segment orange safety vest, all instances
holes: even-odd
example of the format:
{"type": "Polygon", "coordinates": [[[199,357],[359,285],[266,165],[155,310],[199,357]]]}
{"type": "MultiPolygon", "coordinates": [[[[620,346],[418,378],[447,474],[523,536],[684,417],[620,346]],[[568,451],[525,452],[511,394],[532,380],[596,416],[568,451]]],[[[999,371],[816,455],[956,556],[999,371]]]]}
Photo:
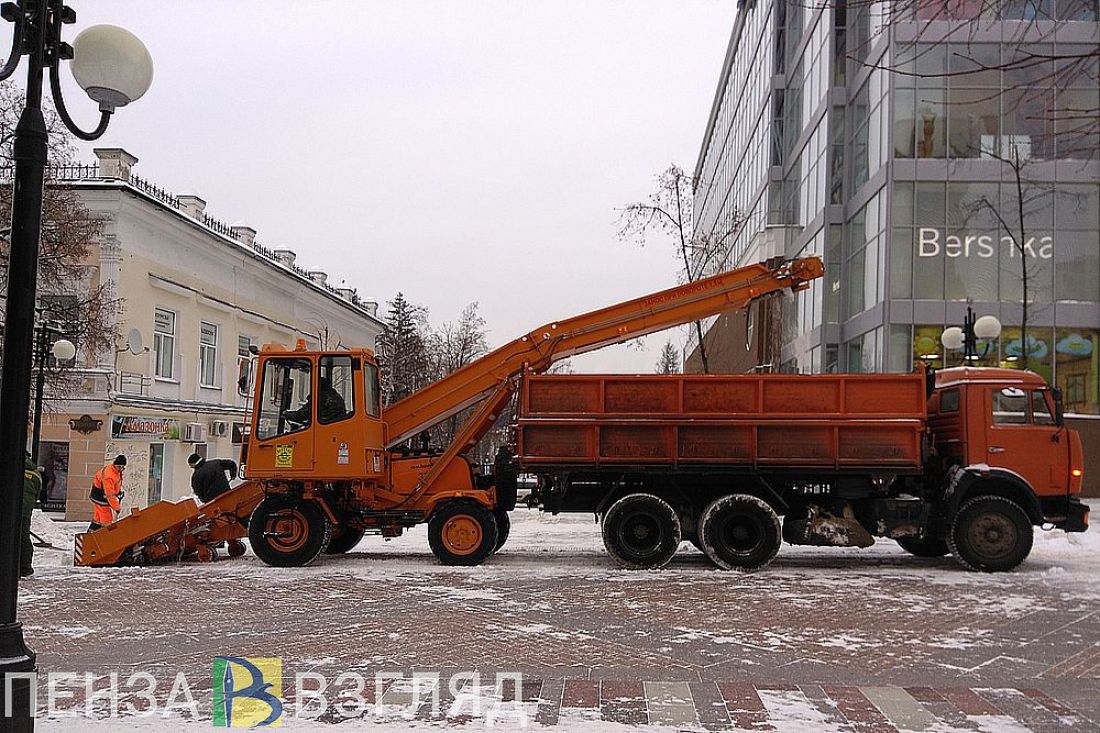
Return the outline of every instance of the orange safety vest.
{"type": "Polygon", "coordinates": [[[110,464],[101,469],[95,474],[90,498],[93,504],[93,521],[98,524],[111,524],[115,519],[115,513],[120,510],[119,494],[122,487],[122,474],[117,466],[110,464]]]}

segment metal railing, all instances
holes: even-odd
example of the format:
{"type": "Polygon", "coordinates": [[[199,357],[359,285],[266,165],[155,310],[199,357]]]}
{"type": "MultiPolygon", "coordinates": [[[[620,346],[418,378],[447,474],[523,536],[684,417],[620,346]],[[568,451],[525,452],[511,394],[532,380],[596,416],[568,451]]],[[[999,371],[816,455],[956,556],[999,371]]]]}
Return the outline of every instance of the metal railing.
{"type": "MultiPolygon", "coordinates": [[[[61,182],[72,182],[94,180],[119,180],[145,195],[194,219],[213,232],[238,242],[240,241],[232,226],[203,212],[198,212],[197,216],[185,211],[177,196],[145,179],[131,173],[127,179],[110,178],[101,175],[98,164],[67,164],[48,167],[47,172],[47,186],[50,181],[61,182]]],[[[273,250],[253,241],[250,247],[265,259],[289,270],[304,279],[342,299],[346,299],[340,289],[326,282],[321,282],[312,278],[308,271],[294,263],[288,264],[282,262],[273,250]]],[[[2,165],[0,169],[0,181],[9,182],[13,179],[14,169],[13,165],[2,165]]],[[[364,308],[364,302],[354,291],[351,295],[350,302],[360,308],[364,308]]]]}

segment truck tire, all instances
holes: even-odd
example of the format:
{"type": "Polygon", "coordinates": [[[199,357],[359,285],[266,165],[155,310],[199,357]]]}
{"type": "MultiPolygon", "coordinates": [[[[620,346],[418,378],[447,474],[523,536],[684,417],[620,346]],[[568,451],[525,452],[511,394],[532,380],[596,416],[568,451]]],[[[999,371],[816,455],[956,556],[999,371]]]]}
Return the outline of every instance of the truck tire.
{"type": "Polygon", "coordinates": [[[493,512],[497,525],[497,540],[493,552],[496,553],[504,546],[510,534],[511,524],[510,518],[508,512],[499,508],[493,512]]]}
{"type": "Polygon", "coordinates": [[[772,561],[778,552],[782,539],[780,520],[770,505],[755,496],[743,494],[733,494],[718,498],[706,508],[700,518],[699,535],[703,550],[715,565],[726,570],[751,570],[763,567],[772,561]]]}
{"type": "Polygon", "coordinates": [[[681,526],[676,511],[667,502],[651,494],[635,493],[622,497],[611,506],[604,515],[602,523],[602,536],[606,551],[621,566],[631,569],[660,568],[668,564],[678,549],[681,539],[681,526]]]}
{"type": "Polygon", "coordinates": [[[934,558],[946,556],[950,551],[946,540],[931,538],[898,538],[896,541],[902,549],[911,554],[918,557],[929,558],[934,558]]]}
{"type": "Polygon", "coordinates": [[[961,564],[970,569],[985,572],[1001,572],[1015,569],[1031,552],[1033,541],[1033,528],[1027,513],[1017,504],[1003,497],[991,495],[984,495],[969,499],[960,507],[953,520],[947,540],[951,552],[961,564]]]}
{"type": "Polygon", "coordinates": [[[476,502],[468,500],[452,500],[444,503],[434,511],[428,521],[428,536],[430,548],[443,565],[477,566],[491,555],[497,546],[498,534],[497,521],[492,512],[476,502]]]}
{"type": "Polygon", "coordinates": [[[289,495],[271,494],[254,509],[249,525],[249,540],[254,553],[266,564],[277,567],[295,567],[309,565],[329,545],[332,528],[323,510],[316,502],[303,500],[289,495]]]}
{"type": "Polygon", "coordinates": [[[335,530],[331,539],[323,553],[331,555],[344,554],[357,546],[359,542],[363,539],[365,532],[361,530],[354,530],[346,527],[342,527],[335,530]]]}

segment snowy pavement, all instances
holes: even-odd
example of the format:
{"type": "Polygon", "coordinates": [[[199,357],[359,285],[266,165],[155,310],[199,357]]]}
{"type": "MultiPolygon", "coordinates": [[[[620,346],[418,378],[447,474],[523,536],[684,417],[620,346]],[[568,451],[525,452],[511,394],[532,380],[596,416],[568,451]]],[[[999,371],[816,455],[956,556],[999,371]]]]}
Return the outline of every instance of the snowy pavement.
{"type": "MultiPolygon", "coordinates": [[[[38,730],[206,730],[211,725],[211,664],[216,656],[281,659],[285,726],[296,730],[426,730],[463,723],[463,729],[634,730],[745,730],[878,732],[909,731],[1100,731],[1100,534],[1038,533],[1032,557],[1013,574],[987,575],[964,571],[950,559],[911,558],[888,540],[866,550],[784,547],[771,567],[751,575],[716,571],[688,544],[664,571],[621,571],[603,554],[598,528],[588,516],[549,517],[518,510],[511,539],[501,552],[479,568],[439,567],[428,550],[423,527],[391,542],[369,536],[349,555],[324,558],[309,568],[272,569],[253,558],[144,568],[89,569],[67,566],[68,553],[38,549],[35,576],[21,585],[21,620],[41,671],[94,675],[98,691],[113,671],[124,681],[136,672],[152,674],[162,707],[178,674],[186,677],[195,707],[176,707],[170,717],[100,721],[54,719],[40,722],[38,730]],[[298,709],[311,683],[327,687],[329,707],[317,722],[298,709]],[[355,706],[333,707],[353,679],[367,680],[355,706]],[[413,675],[430,677],[427,696],[413,675]],[[468,704],[471,694],[484,703],[476,711],[468,704]]],[[[35,527],[58,545],[66,542],[76,528],[36,517],[35,527]]],[[[74,682],[62,707],[85,710],[84,690],[74,682]]],[[[123,709],[136,696],[123,688],[123,709]]],[[[42,681],[40,704],[50,692],[42,681]]]]}

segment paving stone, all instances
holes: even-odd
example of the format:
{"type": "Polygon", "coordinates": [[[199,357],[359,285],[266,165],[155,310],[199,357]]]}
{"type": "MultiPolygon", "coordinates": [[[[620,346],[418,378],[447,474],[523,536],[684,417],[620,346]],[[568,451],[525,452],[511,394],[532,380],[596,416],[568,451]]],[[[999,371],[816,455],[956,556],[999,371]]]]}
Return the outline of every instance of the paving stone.
{"type": "Polygon", "coordinates": [[[627,725],[639,725],[649,723],[647,705],[643,681],[603,680],[600,686],[600,707],[604,720],[627,725]]]}

